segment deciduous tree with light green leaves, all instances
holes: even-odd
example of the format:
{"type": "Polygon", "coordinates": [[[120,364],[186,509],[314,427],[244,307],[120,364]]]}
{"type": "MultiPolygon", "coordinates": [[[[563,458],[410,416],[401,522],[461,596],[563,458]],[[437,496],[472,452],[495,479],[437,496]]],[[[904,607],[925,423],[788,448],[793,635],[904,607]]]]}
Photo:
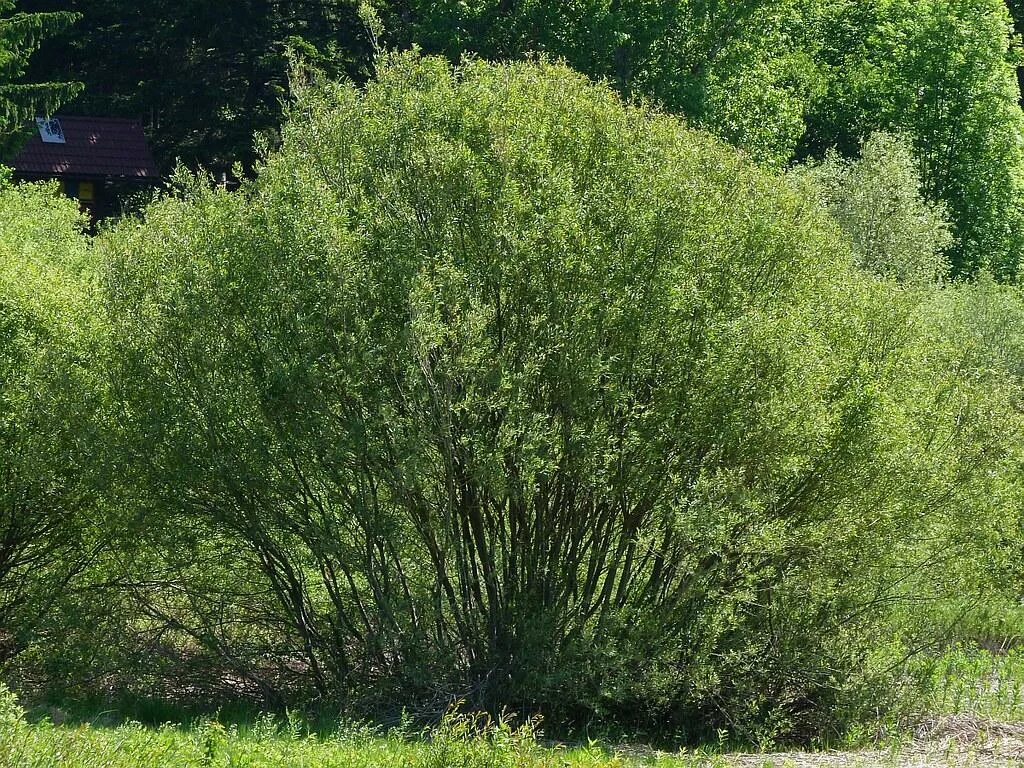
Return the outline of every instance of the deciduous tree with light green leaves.
{"type": "Polygon", "coordinates": [[[804,149],[816,154],[836,146],[850,156],[873,130],[905,132],[912,142],[926,197],[947,207],[955,239],[948,253],[954,275],[971,275],[984,266],[1003,278],[1015,275],[1024,253],[1024,117],[1015,70],[1020,61],[1020,41],[1014,36],[1010,17],[1002,0],[898,0],[894,2],[850,0],[828,4],[821,18],[822,42],[818,58],[828,75],[828,86],[809,114],[804,149]]]}
{"type": "Polygon", "coordinates": [[[848,236],[858,263],[867,270],[906,285],[925,285],[946,278],[950,269],[945,252],[953,241],[944,206],[931,203],[924,198],[917,164],[907,137],[876,133],[862,145],[859,159],[850,160],[830,151],[823,163],[813,163],[795,168],[790,175],[799,180],[810,181],[821,196],[822,201],[848,236]]]}

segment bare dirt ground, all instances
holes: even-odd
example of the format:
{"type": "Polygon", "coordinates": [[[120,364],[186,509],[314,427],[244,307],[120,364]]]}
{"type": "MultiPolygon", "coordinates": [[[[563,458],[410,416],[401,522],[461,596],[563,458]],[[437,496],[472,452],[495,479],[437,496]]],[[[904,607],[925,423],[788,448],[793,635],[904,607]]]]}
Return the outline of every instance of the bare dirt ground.
{"type": "Polygon", "coordinates": [[[934,719],[921,724],[908,742],[897,747],[853,752],[787,753],[749,755],[725,755],[708,762],[709,766],[736,768],[863,768],[879,766],[886,768],[1003,768],[1024,766],[1024,723],[1007,723],[988,720],[972,715],[958,715],[934,719]]]}

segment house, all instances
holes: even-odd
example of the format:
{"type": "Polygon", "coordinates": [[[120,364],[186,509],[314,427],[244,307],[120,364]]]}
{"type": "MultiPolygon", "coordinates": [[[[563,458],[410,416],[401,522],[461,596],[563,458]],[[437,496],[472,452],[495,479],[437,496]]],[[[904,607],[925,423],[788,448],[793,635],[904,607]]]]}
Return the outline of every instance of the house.
{"type": "Polygon", "coordinates": [[[140,123],[129,119],[74,116],[36,119],[36,130],[11,163],[16,179],[31,181],[56,179],[61,182],[65,194],[78,200],[94,221],[119,212],[121,196],[130,189],[154,185],[160,182],[159,173],[140,123]]]}

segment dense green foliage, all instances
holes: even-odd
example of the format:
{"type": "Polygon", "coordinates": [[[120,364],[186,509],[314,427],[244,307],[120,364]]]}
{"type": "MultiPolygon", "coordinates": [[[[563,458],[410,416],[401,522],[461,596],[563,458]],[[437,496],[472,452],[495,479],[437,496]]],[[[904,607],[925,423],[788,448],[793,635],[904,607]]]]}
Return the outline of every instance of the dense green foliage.
{"type": "MultiPolygon", "coordinates": [[[[957,273],[973,273],[981,264],[1012,274],[1021,256],[1022,118],[1014,68],[1020,54],[1009,34],[1010,18],[1001,0],[828,0],[744,0],[735,3],[700,0],[656,0],[638,4],[595,0],[583,3],[491,2],[471,3],[412,2],[419,22],[400,39],[457,57],[467,49],[491,57],[517,56],[538,49],[562,57],[585,73],[610,79],[623,93],[651,97],[764,160],[781,164],[796,156],[821,156],[833,146],[850,155],[872,131],[905,131],[912,140],[929,199],[948,204],[957,238],[949,256],[957,273]]],[[[390,26],[404,29],[397,18],[390,26]]]]}
{"type": "Polygon", "coordinates": [[[94,510],[95,485],[88,476],[94,472],[90,452],[97,447],[98,412],[104,387],[88,363],[98,350],[94,321],[99,307],[89,301],[80,274],[85,246],[79,216],[73,203],[56,204],[50,187],[13,187],[0,176],[0,346],[0,662],[22,648],[68,584],[86,565],[94,536],[86,516],[94,510]]]}
{"type": "Polygon", "coordinates": [[[829,85],[808,115],[808,129],[803,139],[804,151],[818,153],[834,145],[848,154],[873,130],[904,131],[912,141],[928,199],[946,203],[956,240],[949,254],[955,275],[971,274],[983,265],[1002,275],[1014,275],[1022,254],[1021,198],[1024,163],[1020,98],[1014,67],[1019,61],[1019,40],[1009,38],[1009,17],[1001,0],[909,0],[901,2],[829,3],[820,58],[830,77],[829,85]]]}
{"type": "MultiPolygon", "coordinates": [[[[874,131],[906,134],[920,168],[926,198],[947,208],[954,237],[947,254],[954,275],[968,275],[985,266],[1003,278],[1015,275],[1024,245],[1021,208],[1024,132],[1015,67],[1019,62],[1019,40],[1011,35],[1011,18],[1002,0],[654,0],[628,3],[611,0],[554,3],[531,0],[487,0],[472,3],[413,0],[256,2],[245,0],[214,4],[192,1],[127,3],[122,0],[82,0],[74,5],[85,17],[68,35],[44,48],[34,65],[40,79],[84,79],[88,88],[74,110],[146,117],[159,155],[168,168],[178,159],[224,171],[235,161],[253,163],[253,133],[275,142],[287,77],[287,46],[329,70],[363,80],[371,71],[376,48],[417,46],[457,62],[467,53],[505,61],[539,51],[560,58],[591,77],[607,79],[622,95],[653,100],[738,146],[763,162],[779,165],[810,157],[821,160],[831,148],[850,158],[874,131]]],[[[67,7],[61,0],[21,0],[26,10],[51,11],[67,7]]]]}
{"type": "Polygon", "coordinates": [[[939,209],[924,202],[903,142],[874,138],[856,165],[838,161],[789,179],[759,170],[728,147],[658,112],[631,106],[561,66],[467,64],[455,73],[439,59],[390,58],[366,90],[325,83],[307,87],[291,110],[281,151],[269,157],[256,180],[232,195],[183,176],[180,192],[98,239],[117,437],[106,438],[120,468],[114,506],[137,511],[111,567],[122,620],[104,652],[142,681],[277,700],[307,693],[381,711],[402,702],[430,709],[456,695],[476,706],[537,708],[563,719],[672,720],[694,730],[722,724],[749,738],[835,727],[874,708],[907,651],[940,637],[943,617],[1014,589],[1018,496],[1018,372],[1012,365],[1019,300],[1013,288],[943,286],[934,280],[948,234],[939,209]],[[881,230],[873,201],[887,194],[913,226],[881,230]]]}
{"type": "Polygon", "coordinates": [[[945,253],[952,240],[943,208],[930,203],[922,197],[921,183],[911,149],[905,140],[883,134],[873,134],[863,145],[859,159],[851,162],[834,153],[830,154],[824,163],[798,167],[793,173],[794,178],[810,180],[809,194],[817,194],[849,238],[859,265],[865,269],[903,284],[926,284],[934,282],[949,274],[945,253]]]}
{"type": "MultiPolygon", "coordinates": [[[[936,193],[936,167],[922,154],[922,128],[869,108],[849,158],[837,151],[785,173],[651,105],[625,103],[612,89],[547,60],[509,65],[386,54],[364,89],[313,74],[297,85],[278,146],[257,164],[253,178],[232,194],[182,170],[170,194],[90,240],[73,208],[47,187],[0,184],[0,638],[5,672],[23,688],[94,695],[104,689],[208,698],[245,697],[269,705],[314,700],[364,712],[443,712],[453,698],[496,711],[505,705],[554,716],[561,723],[655,723],[691,737],[726,728],[740,739],[834,734],[892,704],[962,617],[1020,598],[1022,296],[983,270],[970,283],[945,281],[948,258],[956,269],[1004,265],[1008,240],[968,264],[958,198],[936,193]]],[[[1015,202],[1013,157],[1002,157],[987,187],[1015,202]]],[[[1014,236],[1012,211],[968,203],[1014,236]]],[[[1005,91],[979,118],[1002,120],[1005,91]]],[[[807,135],[795,130],[782,155],[796,153],[807,135]]],[[[733,53],[712,55],[716,75],[733,53]]],[[[840,93],[838,71],[820,87],[840,93]]]]}

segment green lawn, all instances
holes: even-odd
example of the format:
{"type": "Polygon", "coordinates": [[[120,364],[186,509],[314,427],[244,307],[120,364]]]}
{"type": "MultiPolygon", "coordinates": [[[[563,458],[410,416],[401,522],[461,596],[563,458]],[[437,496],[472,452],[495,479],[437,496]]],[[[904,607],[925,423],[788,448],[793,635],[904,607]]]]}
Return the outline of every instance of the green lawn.
{"type": "Polygon", "coordinates": [[[526,733],[500,729],[483,738],[469,738],[455,731],[435,733],[432,738],[408,739],[349,730],[330,737],[300,735],[266,721],[254,727],[241,729],[209,722],[190,729],[170,725],[152,729],[137,723],[113,727],[54,725],[48,722],[32,724],[0,724],[0,765],[4,768],[516,768],[995,768],[1014,765],[1023,741],[1015,740],[1010,749],[994,749],[992,738],[963,742],[947,739],[939,743],[841,753],[721,754],[700,751],[671,756],[635,751],[615,752],[597,747],[572,749],[542,747],[526,733]]]}
{"type": "Polygon", "coordinates": [[[343,728],[331,736],[309,735],[265,717],[254,725],[226,727],[212,720],[189,727],[171,725],[148,727],[138,723],[110,726],[0,720],[0,767],[5,768],[530,768],[998,768],[1017,764],[1024,747],[1024,729],[984,731],[966,734],[964,720],[947,721],[947,733],[939,733],[934,740],[845,752],[766,754],[716,754],[714,750],[667,755],[636,749],[610,750],[599,747],[573,748],[540,746],[529,729],[491,728],[483,735],[471,735],[465,719],[454,719],[433,733],[410,737],[386,735],[356,728],[343,728]]]}

